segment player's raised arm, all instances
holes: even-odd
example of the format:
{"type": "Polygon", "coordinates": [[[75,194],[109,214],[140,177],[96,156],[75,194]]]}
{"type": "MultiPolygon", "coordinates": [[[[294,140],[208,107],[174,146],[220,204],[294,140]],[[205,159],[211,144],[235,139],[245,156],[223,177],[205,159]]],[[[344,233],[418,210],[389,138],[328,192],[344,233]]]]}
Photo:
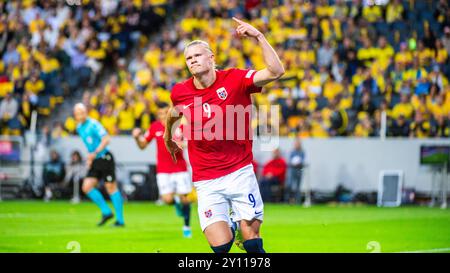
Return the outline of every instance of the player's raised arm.
{"type": "Polygon", "coordinates": [[[166,147],[168,151],[171,155],[174,162],[177,162],[175,154],[181,150],[182,148],[172,139],[173,137],[172,133],[175,128],[171,128],[174,126],[175,122],[179,120],[182,116],[176,109],[175,107],[171,107],[168,111],[166,120],[164,136],[164,140],[166,147]]]}
{"type": "Polygon", "coordinates": [[[260,87],[265,85],[281,77],[285,72],[285,70],[276,52],[268,42],[263,34],[254,27],[253,26],[234,17],[233,16],[233,20],[239,24],[236,29],[237,33],[241,36],[254,38],[262,48],[264,61],[267,67],[263,69],[256,72],[253,80],[255,85],[260,87]]]}
{"type": "Polygon", "coordinates": [[[132,130],[132,135],[136,142],[138,146],[141,150],[145,149],[148,145],[149,143],[146,139],[142,133],[141,129],[140,128],[136,128],[132,130]]]}

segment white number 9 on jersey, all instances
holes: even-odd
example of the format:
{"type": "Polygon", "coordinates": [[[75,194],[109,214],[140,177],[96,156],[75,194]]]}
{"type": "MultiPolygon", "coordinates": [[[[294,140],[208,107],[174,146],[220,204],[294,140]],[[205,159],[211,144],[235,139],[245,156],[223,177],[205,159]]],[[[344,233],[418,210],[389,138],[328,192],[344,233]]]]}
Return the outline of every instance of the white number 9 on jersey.
{"type": "Polygon", "coordinates": [[[211,118],[211,108],[209,104],[208,103],[204,103],[203,105],[203,109],[206,114],[207,112],[207,117],[210,118],[211,118]]]}

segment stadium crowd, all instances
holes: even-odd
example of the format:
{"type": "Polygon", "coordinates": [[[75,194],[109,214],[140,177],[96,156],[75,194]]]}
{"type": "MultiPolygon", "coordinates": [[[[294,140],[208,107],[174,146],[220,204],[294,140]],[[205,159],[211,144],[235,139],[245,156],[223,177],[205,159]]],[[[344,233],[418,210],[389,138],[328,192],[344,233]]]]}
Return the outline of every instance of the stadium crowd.
{"type": "MultiPolygon", "coordinates": [[[[0,135],[21,135],[24,128],[29,128],[32,110],[36,110],[41,117],[48,117],[66,98],[98,85],[100,76],[109,68],[115,68],[119,59],[125,57],[134,46],[140,43],[146,43],[148,35],[141,35],[153,33],[157,28],[172,11],[174,1],[158,0],[126,0],[122,1],[100,0],[54,1],[41,0],[7,1],[1,0],[0,5],[0,78],[0,119],[0,135]]],[[[41,129],[46,126],[42,123],[41,129]]]]}
{"type": "MultiPolygon", "coordinates": [[[[53,5],[45,1],[10,1],[1,3],[2,13],[0,31],[4,40],[0,65],[0,96],[5,98],[0,106],[3,131],[28,122],[31,108],[47,104],[48,115],[54,105],[62,101],[65,87],[83,90],[83,101],[88,107],[90,116],[99,119],[111,135],[128,134],[135,127],[147,128],[152,120],[160,102],[170,103],[170,89],[176,82],[189,77],[184,61],[183,50],[186,42],[196,39],[208,41],[215,54],[218,68],[234,67],[259,69],[263,67],[262,53],[249,39],[237,39],[231,17],[242,17],[264,32],[283,60],[286,71],[284,77],[254,96],[254,104],[258,107],[274,104],[280,105],[280,136],[319,137],[342,136],[371,137],[380,135],[384,118],[386,117],[387,137],[448,137],[450,133],[450,59],[450,7],[446,0],[402,0],[380,1],[358,0],[349,1],[339,0],[276,0],[260,1],[212,0],[206,5],[199,3],[187,9],[180,22],[166,25],[155,39],[147,40],[140,33],[148,34],[152,22],[144,20],[149,2],[165,9],[152,11],[161,19],[172,1],[122,1],[116,6],[114,1],[98,1],[83,1],[83,6],[71,7],[60,3],[53,5]],[[111,64],[113,68],[106,83],[97,82],[95,76],[111,64]],[[11,106],[7,94],[12,92],[18,106],[11,106]],[[8,113],[17,113],[19,124],[8,113]],[[20,20],[13,19],[20,9],[20,20]],[[135,54],[125,55],[132,47],[135,54]]],[[[62,124],[62,135],[75,133],[75,123],[70,115],[62,124]]]]}

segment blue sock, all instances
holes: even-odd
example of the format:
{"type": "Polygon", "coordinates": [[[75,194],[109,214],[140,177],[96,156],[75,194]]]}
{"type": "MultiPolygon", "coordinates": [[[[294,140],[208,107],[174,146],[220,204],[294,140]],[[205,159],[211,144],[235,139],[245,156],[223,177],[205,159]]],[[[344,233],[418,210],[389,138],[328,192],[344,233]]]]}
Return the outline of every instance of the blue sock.
{"type": "Polygon", "coordinates": [[[173,203],[175,207],[177,216],[182,217],[184,216],[183,207],[182,209],[183,204],[182,206],[180,199],[178,195],[175,195],[174,198],[174,203],[173,203]]]}
{"type": "Polygon", "coordinates": [[[111,195],[110,196],[112,202],[116,213],[117,222],[124,224],[123,211],[123,200],[120,191],[117,191],[111,195]]]}
{"type": "Polygon", "coordinates": [[[108,215],[112,214],[112,212],[110,208],[108,206],[100,191],[97,189],[95,188],[86,194],[99,208],[100,208],[103,215],[108,215]]]}
{"type": "Polygon", "coordinates": [[[261,238],[257,238],[249,240],[248,240],[243,243],[243,245],[247,253],[265,253],[265,251],[263,248],[263,243],[261,238]]]}
{"type": "Polygon", "coordinates": [[[183,204],[182,209],[184,221],[184,225],[187,226],[191,225],[190,224],[190,212],[191,208],[190,203],[186,204],[183,204]]]}

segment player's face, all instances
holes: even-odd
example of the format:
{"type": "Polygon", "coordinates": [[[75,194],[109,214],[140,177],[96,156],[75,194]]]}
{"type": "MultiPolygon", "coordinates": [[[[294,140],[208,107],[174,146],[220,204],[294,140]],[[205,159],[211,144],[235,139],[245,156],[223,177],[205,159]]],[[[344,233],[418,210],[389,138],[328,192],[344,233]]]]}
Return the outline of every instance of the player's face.
{"type": "Polygon", "coordinates": [[[195,76],[206,72],[214,68],[214,55],[207,49],[202,44],[198,44],[189,47],[186,49],[185,56],[186,63],[191,74],[195,76]]]}
{"type": "Polygon", "coordinates": [[[87,114],[87,113],[85,109],[76,107],[74,110],[74,117],[77,123],[82,123],[86,120],[87,114]]]}
{"type": "Polygon", "coordinates": [[[157,114],[159,121],[165,121],[166,119],[167,113],[169,108],[167,107],[163,108],[162,108],[158,110],[157,114]]]}

